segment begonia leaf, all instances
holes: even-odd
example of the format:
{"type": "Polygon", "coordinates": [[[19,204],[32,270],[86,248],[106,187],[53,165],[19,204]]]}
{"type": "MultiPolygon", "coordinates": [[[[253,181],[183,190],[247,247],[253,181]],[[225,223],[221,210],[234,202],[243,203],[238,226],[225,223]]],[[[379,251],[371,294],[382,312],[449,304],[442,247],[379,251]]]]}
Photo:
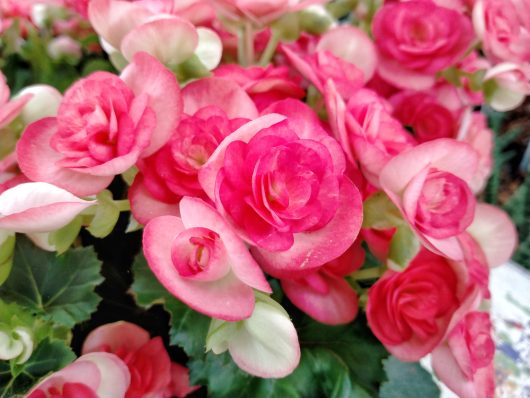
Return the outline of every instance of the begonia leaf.
{"type": "Polygon", "coordinates": [[[419,363],[406,363],[400,361],[396,358],[392,356],[383,361],[384,367],[388,380],[381,385],[379,396],[381,398],[407,398],[411,397],[436,398],[440,396],[440,390],[434,382],[430,373],[421,367],[419,363]]]}
{"type": "Polygon", "coordinates": [[[15,302],[34,314],[57,324],[72,327],[76,324],[89,318],[96,309],[101,299],[93,290],[103,279],[100,273],[101,264],[92,247],[72,249],[61,255],[44,251],[36,247],[24,238],[18,238],[15,250],[13,268],[10,275],[4,284],[0,288],[0,298],[8,302],[15,302]]]}

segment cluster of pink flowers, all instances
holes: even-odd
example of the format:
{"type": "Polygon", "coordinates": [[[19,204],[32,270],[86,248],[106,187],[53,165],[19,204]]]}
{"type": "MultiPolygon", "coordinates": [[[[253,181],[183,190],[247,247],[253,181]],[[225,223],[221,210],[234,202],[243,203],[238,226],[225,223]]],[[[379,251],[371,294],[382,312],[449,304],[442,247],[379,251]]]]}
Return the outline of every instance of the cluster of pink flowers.
{"type": "MultiPolygon", "coordinates": [[[[417,361],[431,352],[434,372],[451,389],[463,398],[494,397],[492,325],[483,304],[489,299],[488,270],[509,260],[517,239],[514,227],[504,211],[476,200],[492,170],[493,134],[478,107],[486,102],[498,110],[514,109],[530,92],[530,0],[438,0],[386,1],[371,21],[372,37],[358,27],[330,23],[325,32],[301,32],[294,41],[282,40],[276,48],[282,16],[302,10],[314,18],[331,19],[319,1],[272,0],[153,1],[94,0],[74,3],[77,11],[89,19],[120,75],[98,71],[78,81],[54,101],[55,111],[28,123],[13,152],[0,161],[0,244],[3,231],[36,234],[56,230],[96,202],[92,200],[120,174],[135,175],[127,192],[133,218],[143,226],[143,251],[153,273],[168,291],[191,308],[214,319],[207,347],[216,353],[228,350],[241,369],[260,377],[282,377],[294,371],[301,357],[296,330],[284,309],[270,299],[270,278],[277,278],[288,300],[315,320],[332,325],[353,322],[363,301],[370,328],[391,354],[404,361],[417,361]],[[382,262],[362,302],[354,282],[364,262],[366,247],[382,262]],[[235,44],[241,64],[230,64],[235,44]],[[258,54],[265,66],[255,65],[258,54]]],[[[141,397],[148,390],[152,397],[182,396],[189,392],[184,370],[171,362],[160,340],[132,325],[121,323],[96,329],[86,341],[81,359],[41,383],[29,396],[141,397]]],[[[8,124],[30,101],[31,93],[8,102],[9,90],[0,80],[0,127],[8,124]]]]}

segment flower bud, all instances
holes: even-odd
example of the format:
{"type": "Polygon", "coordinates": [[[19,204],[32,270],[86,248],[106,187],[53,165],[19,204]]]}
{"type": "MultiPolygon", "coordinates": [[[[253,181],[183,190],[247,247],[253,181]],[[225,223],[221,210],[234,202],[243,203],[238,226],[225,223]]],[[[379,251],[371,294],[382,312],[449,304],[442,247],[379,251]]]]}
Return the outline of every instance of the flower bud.
{"type": "Polygon", "coordinates": [[[33,350],[33,339],[30,330],[23,327],[16,327],[12,330],[0,329],[0,359],[5,360],[9,360],[16,359],[16,364],[22,364],[28,360],[33,350]]]}
{"type": "Polygon", "coordinates": [[[46,117],[56,116],[59,105],[62,99],[62,95],[58,90],[51,86],[43,84],[29,86],[23,89],[17,96],[18,97],[28,94],[33,94],[33,96],[22,109],[20,116],[25,125],[46,117]]]}

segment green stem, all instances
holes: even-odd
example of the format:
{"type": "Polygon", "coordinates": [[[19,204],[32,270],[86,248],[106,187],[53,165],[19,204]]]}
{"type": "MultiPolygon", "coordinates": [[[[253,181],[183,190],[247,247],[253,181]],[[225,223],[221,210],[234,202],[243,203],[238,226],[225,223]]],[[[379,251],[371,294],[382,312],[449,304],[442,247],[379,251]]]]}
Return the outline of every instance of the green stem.
{"type": "Polygon", "coordinates": [[[254,62],[254,33],[252,25],[250,21],[246,21],[240,28],[238,35],[238,60],[239,64],[246,67],[252,65],[254,62]]]}
{"type": "Polygon", "coordinates": [[[129,200],[125,199],[123,200],[118,200],[114,201],[114,205],[117,207],[120,212],[123,212],[130,211],[130,204],[129,200]]]}
{"type": "Polygon", "coordinates": [[[377,267],[374,267],[360,270],[352,274],[351,277],[354,280],[363,280],[376,279],[382,276],[386,269],[385,267],[381,266],[377,267]]]}
{"type": "Polygon", "coordinates": [[[269,64],[275,52],[280,40],[280,33],[276,29],[272,29],[271,37],[268,42],[267,46],[261,56],[259,63],[260,66],[265,66],[269,64]]]}

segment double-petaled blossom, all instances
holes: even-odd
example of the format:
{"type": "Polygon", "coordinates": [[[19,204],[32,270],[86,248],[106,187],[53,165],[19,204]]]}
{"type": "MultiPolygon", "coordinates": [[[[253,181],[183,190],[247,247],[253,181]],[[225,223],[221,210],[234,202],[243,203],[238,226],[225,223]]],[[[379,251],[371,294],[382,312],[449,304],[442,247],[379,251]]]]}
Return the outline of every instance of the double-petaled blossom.
{"type": "Polygon", "coordinates": [[[248,249],[232,228],[214,208],[197,198],[184,197],[180,202],[180,210],[181,218],[173,216],[163,216],[152,219],[145,227],[143,239],[143,249],[150,268],[163,286],[171,293],[195,310],[215,318],[233,321],[248,318],[254,309],[254,289],[270,293],[271,289],[258,265],[250,254],[248,249]]]}
{"type": "Polygon", "coordinates": [[[177,364],[172,363],[160,337],[150,338],[149,333],[137,325],[122,321],[103,325],[93,330],[87,337],[83,344],[82,353],[105,352],[117,355],[126,365],[130,374],[130,382],[124,398],[142,398],[146,397],[157,398],[184,397],[195,389],[189,386],[189,377],[187,369],[177,364]]]}
{"type": "Polygon", "coordinates": [[[258,111],[249,96],[235,83],[227,79],[215,78],[207,78],[190,83],[182,91],[184,114],[180,123],[165,146],[152,155],[138,162],[139,171],[129,192],[132,211],[136,219],[144,224],[155,216],[164,215],[178,215],[178,201],[184,196],[207,197],[198,181],[198,171],[204,165],[223,139],[246,122],[257,117],[258,111]]]}
{"type": "Polygon", "coordinates": [[[469,144],[444,138],[426,142],[401,153],[389,161],[380,173],[380,185],[390,198],[401,211],[404,217],[415,231],[427,248],[455,260],[460,260],[464,257],[457,238],[473,222],[476,200],[469,186],[477,170],[478,155],[469,144]]]}
{"type": "Polygon", "coordinates": [[[126,365],[120,358],[113,354],[100,352],[83,355],[74,362],[63,369],[50,375],[36,385],[28,394],[26,398],[77,398],[81,397],[86,398],[124,398],[130,383],[131,377],[126,365]]]}
{"type": "Polygon", "coordinates": [[[471,45],[474,36],[471,22],[468,17],[454,10],[436,5],[433,1],[408,1],[406,2],[385,4],[376,14],[373,22],[372,29],[380,57],[378,67],[378,73],[387,81],[398,87],[421,90],[431,87],[435,82],[437,73],[453,65],[461,59],[471,45]]]}
{"type": "Polygon", "coordinates": [[[60,104],[57,116],[38,120],[27,127],[17,145],[17,154],[20,168],[30,180],[49,182],[79,195],[89,195],[98,193],[110,183],[115,175],[125,172],[141,158],[151,155],[166,143],[178,124],[182,110],[182,102],[178,84],[173,74],[149,54],[140,53],[119,77],[108,72],[97,72],[77,82],[67,90],[60,104]]]}
{"type": "Polygon", "coordinates": [[[253,246],[253,254],[264,269],[275,276],[282,276],[306,273],[341,255],[354,241],[359,231],[362,217],[360,195],[356,187],[345,175],[345,160],[339,145],[321,126],[314,112],[297,100],[283,100],[268,108],[265,115],[244,125],[224,140],[199,172],[199,180],[203,188],[220,212],[236,229],[239,235],[253,246]]]}

